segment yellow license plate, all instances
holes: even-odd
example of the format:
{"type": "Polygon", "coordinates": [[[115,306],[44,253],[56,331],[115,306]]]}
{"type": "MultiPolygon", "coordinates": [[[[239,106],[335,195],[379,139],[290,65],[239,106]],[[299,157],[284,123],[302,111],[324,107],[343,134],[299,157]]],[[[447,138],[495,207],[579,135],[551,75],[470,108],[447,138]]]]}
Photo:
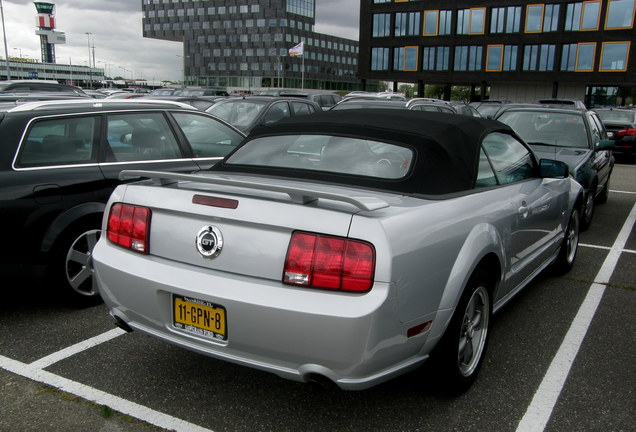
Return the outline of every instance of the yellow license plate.
{"type": "Polygon", "coordinates": [[[226,317],[226,312],[224,307],[202,300],[175,295],[173,298],[173,325],[177,328],[196,334],[212,338],[223,341],[227,340],[226,317]]]}

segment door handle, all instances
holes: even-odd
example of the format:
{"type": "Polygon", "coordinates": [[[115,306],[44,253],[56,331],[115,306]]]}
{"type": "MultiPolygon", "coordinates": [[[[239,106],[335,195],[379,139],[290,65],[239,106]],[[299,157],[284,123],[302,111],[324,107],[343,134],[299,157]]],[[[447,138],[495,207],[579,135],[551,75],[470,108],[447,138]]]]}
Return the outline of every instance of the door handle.
{"type": "Polygon", "coordinates": [[[523,205],[518,209],[518,213],[522,218],[526,218],[527,217],[529,213],[531,208],[527,206],[523,206],[523,205]]]}

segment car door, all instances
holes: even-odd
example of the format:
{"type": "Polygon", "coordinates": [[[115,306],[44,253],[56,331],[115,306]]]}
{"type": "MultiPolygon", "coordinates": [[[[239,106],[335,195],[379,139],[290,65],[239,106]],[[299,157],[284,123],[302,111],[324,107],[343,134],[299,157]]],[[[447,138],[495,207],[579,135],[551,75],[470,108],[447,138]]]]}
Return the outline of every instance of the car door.
{"type": "Polygon", "coordinates": [[[187,144],[180,142],[165,112],[158,110],[140,111],[111,112],[104,114],[105,132],[101,140],[100,168],[112,189],[119,183],[119,173],[123,170],[135,169],[186,172],[198,171],[199,167],[192,158],[191,152],[186,148],[187,144]]]}
{"type": "Polygon", "coordinates": [[[2,180],[2,192],[1,204],[3,225],[12,229],[2,230],[3,241],[12,246],[9,256],[3,257],[5,263],[22,258],[27,254],[29,262],[37,264],[39,252],[51,247],[54,237],[46,233],[58,232],[65,227],[64,222],[59,220],[60,216],[94,201],[104,185],[104,178],[98,166],[98,142],[101,120],[100,115],[56,115],[36,117],[26,125],[16,124],[22,137],[12,158],[12,165],[2,180]]]}
{"type": "Polygon", "coordinates": [[[598,179],[598,184],[596,192],[600,193],[608,182],[611,170],[611,159],[612,157],[611,150],[603,149],[598,148],[600,141],[608,139],[606,130],[596,113],[590,111],[585,114],[588,119],[588,123],[590,127],[591,141],[593,152],[593,164],[597,171],[598,179]]]}
{"type": "Polygon", "coordinates": [[[502,209],[503,221],[499,231],[503,233],[506,261],[502,296],[513,290],[535,272],[552,254],[558,245],[561,231],[562,213],[567,203],[567,193],[564,183],[540,178],[535,160],[528,148],[511,135],[500,133],[491,133],[482,141],[482,155],[476,187],[484,187],[500,184],[501,193],[506,195],[507,208],[502,209]]]}

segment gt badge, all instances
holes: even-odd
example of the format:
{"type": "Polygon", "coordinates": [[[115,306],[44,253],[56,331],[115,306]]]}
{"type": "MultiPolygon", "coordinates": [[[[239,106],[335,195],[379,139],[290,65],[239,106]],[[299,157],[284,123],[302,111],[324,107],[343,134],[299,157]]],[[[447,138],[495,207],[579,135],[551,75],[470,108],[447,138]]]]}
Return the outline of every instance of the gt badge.
{"type": "Polygon", "coordinates": [[[213,226],[205,226],[198,232],[196,239],[196,246],[199,253],[205,258],[211,259],[216,257],[221,253],[223,245],[223,238],[219,229],[213,226]]]}

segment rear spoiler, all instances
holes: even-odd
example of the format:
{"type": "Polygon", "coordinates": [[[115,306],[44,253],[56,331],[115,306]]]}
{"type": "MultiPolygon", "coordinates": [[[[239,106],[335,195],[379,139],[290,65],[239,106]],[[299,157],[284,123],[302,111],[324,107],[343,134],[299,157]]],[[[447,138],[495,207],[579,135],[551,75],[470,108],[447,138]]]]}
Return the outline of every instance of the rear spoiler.
{"type": "Polygon", "coordinates": [[[320,199],[320,198],[344,202],[351,204],[362,210],[371,211],[389,207],[388,203],[380,198],[369,196],[354,196],[311,189],[290,187],[281,185],[271,184],[265,184],[257,182],[232,179],[233,178],[210,177],[201,175],[154,171],[134,170],[123,170],[119,176],[120,180],[132,179],[141,177],[150,179],[154,182],[163,186],[169,184],[179,181],[202,183],[254,189],[287,194],[295,203],[305,204],[320,199]]]}

